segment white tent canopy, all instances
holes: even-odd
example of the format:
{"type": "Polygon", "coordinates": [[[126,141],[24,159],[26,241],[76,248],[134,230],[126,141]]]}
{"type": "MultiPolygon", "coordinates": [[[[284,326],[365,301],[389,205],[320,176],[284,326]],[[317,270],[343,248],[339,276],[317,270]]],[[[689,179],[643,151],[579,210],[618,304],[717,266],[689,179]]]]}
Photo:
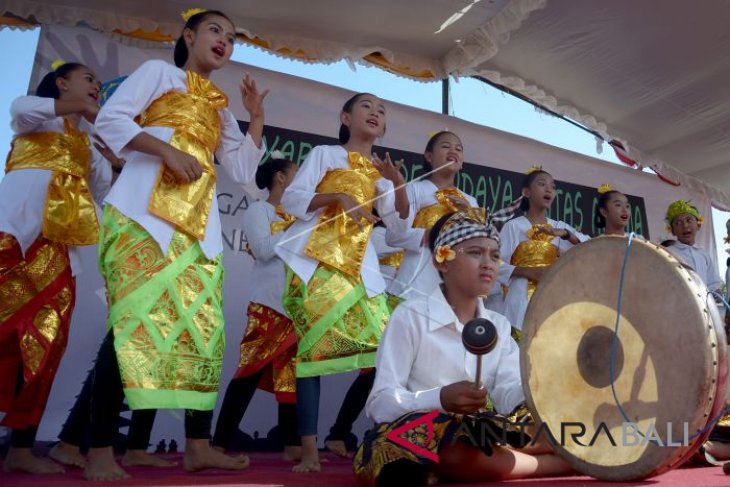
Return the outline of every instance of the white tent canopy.
{"type": "Polygon", "coordinates": [[[85,25],[139,43],[168,42],[179,34],[181,26],[180,11],[193,7],[217,8],[227,13],[238,26],[243,40],[310,62],[331,62],[342,59],[370,62],[402,75],[425,80],[478,75],[521,94],[598,132],[605,140],[619,140],[629,158],[662,174],[666,179],[707,195],[719,208],[730,209],[730,58],[730,1],[708,0],[699,3],[682,0],[371,0],[366,2],[349,0],[279,0],[155,1],[131,0],[112,2],[85,0],[22,1],[0,0],[0,13],[34,23],[85,25]]]}

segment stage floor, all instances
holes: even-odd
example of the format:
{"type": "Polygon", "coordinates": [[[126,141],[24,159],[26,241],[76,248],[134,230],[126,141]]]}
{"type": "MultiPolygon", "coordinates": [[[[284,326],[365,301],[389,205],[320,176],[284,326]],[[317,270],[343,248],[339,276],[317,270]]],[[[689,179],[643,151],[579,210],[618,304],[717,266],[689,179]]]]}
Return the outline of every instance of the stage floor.
{"type": "MultiPolygon", "coordinates": [[[[282,461],[279,453],[251,453],[251,467],[245,471],[236,473],[214,470],[188,475],[180,466],[167,469],[139,468],[128,468],[129,473],[134,477],[123,481],[89,483],[90,486],[174,486],[178,487],[191,486],[203,487],[214,486],[275,487],[306,487],[317,485],[321,487],[356,487],[350,461],[344,460],[323,451],[323,472],[315,474],[292,474],[291,464],[282,461]]],[[[505,484],[517,484],[521,487],[555,487],[559,486],[576,487],[585,486],[589,487],[646,486],[679,486],[730,487],[730,476],[724,475],[721,467],[690,467],[678,469],[644,481],[619,483],[598,481],[584,476],[578,476],[547,479],[534,479],[505,482],[505,484]]],[[[69,469],[65,475],[39,476],[0,472],[0,484],[4,487],[48,487],[79,486],[85,483],[81,470],[69,469]]],[[[163,457],[173,460],[181,460],[181,454],[170,454],[163,457]]],[[[458,484],[465,487],[485,484],[458,484]]]]}

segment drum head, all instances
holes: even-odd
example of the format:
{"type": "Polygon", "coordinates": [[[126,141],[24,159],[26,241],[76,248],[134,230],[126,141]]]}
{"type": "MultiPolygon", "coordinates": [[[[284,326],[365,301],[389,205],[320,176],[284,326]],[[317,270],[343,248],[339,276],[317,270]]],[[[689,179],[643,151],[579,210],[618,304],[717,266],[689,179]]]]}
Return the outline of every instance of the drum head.
{"type": "Polygon", "coordinates": [[[709,424],[725,403],[726,358],[725,337],[716,308],[696,274],[685,268],[662,248],[639,239],[632,240],[624,282],[621,315],[616,341],[614,332],[620,273],[628,239],[624,237],[601,237],[579,245],[558,260],[541,281],[528,307],[522,332],[521,351],[521,372],[528,405],[541,425],[540,434],[552,433],[556,452],[580,472],[605,480],[628,480],[646,478],[672,468],[691,456],[709,434],[709,424]]]}

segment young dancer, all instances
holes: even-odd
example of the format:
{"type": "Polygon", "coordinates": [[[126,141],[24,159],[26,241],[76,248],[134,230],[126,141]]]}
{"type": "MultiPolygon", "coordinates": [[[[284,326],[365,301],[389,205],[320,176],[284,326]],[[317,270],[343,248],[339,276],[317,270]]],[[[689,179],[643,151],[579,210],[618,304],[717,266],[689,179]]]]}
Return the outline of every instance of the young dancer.
{"type": "Polygon", "coordinates": [[[604,235],[615,235],[624,236],[626,233],[626,226],[628,225],[631,213],[631,207],[626,196],[622,193],[616,190],[610,184],[602,184],[598,189],[599,197],[594,216],[594,223],[596,227],[604,229],[604,235]]]}
{"type": "Polygon", "coordinates": [[[500,271],[500,282],[507,285],[508,289],[504,302],[505,316],[516,330],[521,330],[528,302],[543,273],[561,255],[580,242],[588,240],[588,236],[578,232],[567,223],[548,218],[547,213],[555,197],[555,183],[552,176],[540,167],[536,166],[529,170],[523,181],[520,208],[523,212],[522,216],[507,221],[500,232],[502,264],[500,271]]]}
{"type": "Polygon", "coordinates": [[[0,334],[0,410],[7,412],[1,425],[12,428],[10,449],[4,463],[4,469],[35,473],[56,473],[64,470],[52,461],[33,456],[31,450],[56,372],[67,343],[70,321],[75,302],[75,277],[81,270],[77,246],[96,244],[98,237],[98,225],[95,203],[103,201],[111,182],[111,166],[98,150],[113,158],[103,146],[89,139],[94,133],[92,124],[98,112],[99,83],[93,71],[82,64],[61,61],[43,78],[34,96],[19,97],[11,106],[11,125],[15,134],[6,163],[6,173],[0,186],[0,334]]]}
{"type": "Polygon", "coordinates": [[[478,207],[478,203],[472,196],[463,193],[454,186],[454,178],[462,168],[464,159],[462,142],[456,134],[448,131],[442,131],[433,135],[428,141],[423,156],[424,166],[428,174],[426,178],[409,183],[407,187],[410,209],[410,217],[408,221],[402,221],[400,225],[389,228],[387,234],[387,242],[391,245],[404,248],[405,252],[402,264],[388,290],[393,295],[404,298],[430,294],[440,281],[438,274],[432,264],[431,254],[427,244],[427,231],[443,214],[470,207],[478,207]]]}
{"type": "Polygon", "coordinates": [[[229,99],[208,79],[212,71],[222,68],[229,60],[235,39],[235,26],[222,12],[209,10],[190,15],[175,48],[175,66],[156,60],[146,62],[123,82],[100,111],[95,127],[115,152],[127,158],[125,168],[106,199],[99,248],[100,268],[106,284],[109,306],[108,333],[97,358],[92,399],[91,447],[87,459],[86,476],[90,479],[112,479],[128,477],[114,459],[111,444],[123,395],[118,391],[120,380],[130,409],[186,408],[184,469],[191,471],[207,468],[244,469],[248,464],[247,457],[231,458],[209,447],[210,427],[220,379],[224,342],[222,303],[222,243],[216,195],[216,169],[212,155],[235,182],[245,184],[252,180],[264,150],[261,139],[264,118],[263,99],[268,91],[261,92],[247,75],[240,84],[243,105],[251,118],[247,136],[242,134],[232,113],[226,107],[229,99]]]}
{"type": "Polygon", "coordinates": [[[280,204],[282,195],[296,173],[297,164],[280,157],[271,159],[259,167],[256,174],[256,183],[258,187],[269,191],[268,199],[251,203],[244,214],[243,227],[251,253],[255,260],[252,275],[256,278],[247,312],[248,322],[244,338],[241,343],[239,367],[227,388],[216,426],[213,445],[223,450],[227,449],[233,434],[237,429],[257,387],[275,393],[278,403],[278,423],[286,460],[297,460],[302,456],[296,418],[295,366],[296,348],[296,338],[291,320],[287,317],[281,303],[286,275],[283,262],[275,254],[274,247],[281,239],[286,229],[295,219],[283,212],[280,204]]]}
{"type": "Polygon", "coordinates": [[[377,375],[366,408],[367,414],[377,424],[364,440],[354,460],[354,469],[360,485],[424,485],[429,481],[482,482],[566,473],[571,470],[563,460],[551,454],[530,455],[492,442],[489,436],[478,434],[480,422],[487,422],[494,432],[500,427],[482,413],[489,394],[498,412],[506,415],[517,410],[526,413],[519,367],[519,348],[510,335],[510,324],[503,316],[484,308],[482,298],[489,290],[498,273],[500,258],[498,231],[480,215],[468,210],[444,215],[430,231],[430,247],[434,256],[434,264],[444,282],[429,295],[406,300],[396,308],[383,336],[377,355],[377,375]],[[466,352],[462,340],[463,325],[476,317],[488,319],[495,325],[498,337],[496,347],[482,358],[482,383],[475,387],[476,356],[466,352]],[[388,439],[389,434],[407,424],[432,414],[426,435],[426,425],[412,430],[406,440],[430,455],[423,455],[388,439]],[[467,441],[467,432],[477,438],[484,436],[485,444],[475,445],[467,441]],[[428,459],[438,455],[438,463],[428,459]]]}
{"type": "Polygon", "coordinates": [[[372,213],[373,206],[385,222],[408,217],[408,204],[399,167],[392,164],[389,157],[382,161],[372,153],[373,144],[385,131],[385,105],[375,95],[360,93],[348,99],[341,112],[340,145],[314,147],[282,198],[283,211],[298,217],[276,248],[289,269],[283,304],[294,325],[297,336],[297,411],[302,444],[302,462],[293,469],[298,472],[319,471],[320,467],[316,436],[317,429],[320,376],[372,367],[378,342],[389,317],[384,282],[370,236],[375,218],[372,213]]]}

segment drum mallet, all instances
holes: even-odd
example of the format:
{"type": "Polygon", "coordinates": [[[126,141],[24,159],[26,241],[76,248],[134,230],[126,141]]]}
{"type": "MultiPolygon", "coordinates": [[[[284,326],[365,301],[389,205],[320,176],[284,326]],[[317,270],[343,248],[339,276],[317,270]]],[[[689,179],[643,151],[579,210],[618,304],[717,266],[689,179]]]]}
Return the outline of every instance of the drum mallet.
{"type": "Polygon", "coordinates": [[[480,389],[481,376],[482,356],[487,353],[491,352],[496,346],[498,339],[496,328],[492,322],[483,318],[475,318],[466,323],[463,328],[462,335],[462,341],[464,346],[467,351],[477,356],[477,364],[475,382],[475,387],[480,389]]]}

